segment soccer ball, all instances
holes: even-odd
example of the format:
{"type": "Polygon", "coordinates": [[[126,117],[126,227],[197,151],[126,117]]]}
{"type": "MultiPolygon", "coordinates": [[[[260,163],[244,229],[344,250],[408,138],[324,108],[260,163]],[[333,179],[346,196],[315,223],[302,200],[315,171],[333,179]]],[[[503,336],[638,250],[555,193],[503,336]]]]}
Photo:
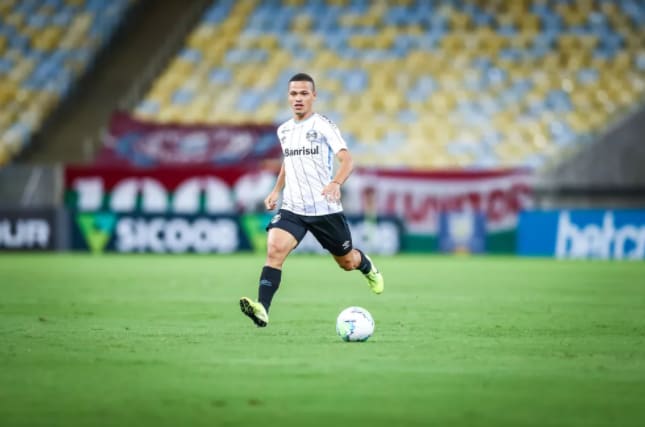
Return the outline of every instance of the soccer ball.
{"type": "Polygon", "coordinates": [[[344,309],[337,318],[336,325],[337,334],[345,341],[365,341],[373,334],[375,325],[374,321],[371,315],[366,309],[355,306],[344,309]]]}

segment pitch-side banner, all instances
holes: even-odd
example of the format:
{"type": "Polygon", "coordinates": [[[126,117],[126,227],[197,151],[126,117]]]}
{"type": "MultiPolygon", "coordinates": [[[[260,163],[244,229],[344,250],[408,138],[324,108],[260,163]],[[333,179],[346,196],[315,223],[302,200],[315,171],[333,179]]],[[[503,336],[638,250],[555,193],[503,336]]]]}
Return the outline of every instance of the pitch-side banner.
{"type": "MultiPolygon", "coordinates": [[[[361,215],[397,218],[402,221],[404,232],[403,250],[433,251],[437,249],[437,236],[440,215],[444,212],[473,212],[484,215],[486,221],[487,251],[491,250],[491,236],[506,234],[504,243],[498,245],[498,251],[514,252],[515,230],[519,212],[532,206],[532,191],[533,175],[527,170],[500,170],[481,172],[419,172],[358,169],[343,186],[343,205],[348,215],[361,215]]],[[[214,168],[201,167],[140,169],[85,167],[67,167],[65,175],[67,205],[71,210],[87,212],[106,211],[117,213],[172,214],[192,215],[205,214],[255,213],[264,211],[263,200],[273,187],[276,177],[275,171],[237,166],[214,168]]]]}
{"type": "Polygon", "coordinates": [[[98,155],[97,163],[102,164],[138,166],[209,165],[226,165],[246,163],[256,164],[271,158],[278,158],[281,154],[280,144],[276,144],[275,125],[231,125],[203,126],[171,124],[160,124],[138,120],[126,112],[116,112],[111,118],[104,144],[98,155]]]}
{"type": "Polygon", "coordinates": [[[67,231],[66,215],[61,210],[52,208],[15,208],[13,209],[0,209],[0,251],[50,251],[65,248],[66,243],[65,235],[67,231]]]}
{"type": "MultiPolygon", "coordinates": [[[[228,215],[135,214],[121,214],[105,211],[97,212],[71,212],[72,248],[76,250],[90,251],[94,253],[112,252],[131,253],[227,253],[251,250],[258,252],[266,252],[266,227],[272,215],[262,214],[228,215]]],[[[351,229],[355,245],[374,254],[391,255],[399,252],[401,239],[401,223],[395,218],[382,218],[375,220],[349,216],[348,222],[351,229]]],[[[309,233],[295,251],[304,253],[324,253],[322,248],[309,233]]]]}
{"type": "Polygon", "coordinates": [[[519,212],[532,206],[532,191],[534,176],[529,170],[502,170],[463,172],[423,172],[383,170],[361,171],[350,179],[345,187],[345,191],[351,191],[354,195],[351,199],[361,202],[359,206],[346,204],[348,209],[374,210],[380,214],[397,216],[403,219],[408,233],[436,235],[439,227],[439,220],[441,212],[474,212],[483,214],[486,219],[486,228],[489,233],[516,228],[519,212]]]}
{"type": "Polygon", "coordinates": [[[227,214],[263,210],[263,201],[274,185],[276,176],[274,172],[237,166],[216,168],[200,167],[135,169],[107,167],[68,167],[65,170],[66,205],[72,210],[87,211],[106,211],[118,213],[146,213],[157,214],[166,213],[189,214],[227,214]]]}
{"type": "Polygon", "coordinates": [[[553,256],[557,258],[592,259],[645,260],[645,210],[561,210],[551,210],[549,211],[530,211],[521,213],[518,236],[518,254],[528,256],[553,256]]]}
{"type": "Polygon", "coordinates": [[[227,253],[251,249],[248,240],[240,225],[238,215],[228,215],[207,216],[199,215],[184,215],[118,214],[111,212],[103,211],[99,212],[79,212],[71,213],[72,235],[71,240],[73,250],[89,250],[94,253],[110,252],[137,253],[149,252],[156,253],[227,253]]]}

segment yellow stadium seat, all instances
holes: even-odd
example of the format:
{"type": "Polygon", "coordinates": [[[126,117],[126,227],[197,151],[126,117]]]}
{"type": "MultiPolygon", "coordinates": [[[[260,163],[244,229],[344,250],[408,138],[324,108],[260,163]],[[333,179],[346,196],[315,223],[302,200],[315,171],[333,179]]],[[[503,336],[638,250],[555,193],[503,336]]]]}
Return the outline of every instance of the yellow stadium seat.
{"type": "Polygon", "coordinates": [[[5,111],[2,109],[0,109],[0,134],[12,123],[16,115],[9,111],[5,111]]]}
{"type": "Polygon", "coordinates": [[[456,12],[451,14],[449,20],[451,27],[454,31],[464,31],[470,29],[473,25],[469,14],[456,12]]]}
{"type": "Polygon", "coordinates": [[[0,80],[0,105],[5,104],[14,99],[16,90],[16,85],[8,80],[0,80]]]}
{"type": "Polygon", "coordinates": [[[581,133],[588,132],[591,128],[591,124],[587,118],[586,114],[576,111],[574,111],[566,114],[565,119],[574,131],[581,133]]]}
{"type": "Polygon", "coordinates": [[[0,2],[0,16],[7,16],[13,8],[17,2],[19,0],[5,0],[0,2]]]}
{"type": "Polygon", "coordinates": [[[519,15],[519,26],[522,32],[533,34],[535,34],[541,30],[541,24],[540,19],[538,16],[531,13],[528,13],[519,15]]]}
{"type": "Polygon", "coordinates": [[[481,52],[489,56],[496,56],[502,48],[508,47],[508,39],[495,33],[490,27],[479,27],[474,31],[475,38],[478,40],[477,47],[481,52]]]}
{"type": "Polygon", "coordinates": [[[13,11],[7,15],[4,16],[4,20],[6,24],[10,25],[20,30],[24,29],[26,17],[22,14],[13,11]]]}
{"type": "Polygon", "coordinates": [[[305,2],[304,0],[284,0],[283,3],[288,6],[297,7],[302,6],[306,3],[305,2]]]}
{"type": "Polygon", "coordinates": [[[1,138],[0,139],[0,167],[5,165],[9,163],[11,156],[6,146],[2,143],[1,138]]]}
{"type": "Polygon", "coordinates": [[[448,52],[457,52],[461,51],[466,48],[465,37],[461,34],[457,33],[453,34],[454,33],[448,33],[441,41],[441,47],[448,52]]]}
{"type": "Polygon", "coordinates": [[[32,39],[32,43],[35,48],[44,51],[50,51],[58,47],[59,42],[62,36],[63,29],[59,27],[49,27],[41,32],[32,39]]]}

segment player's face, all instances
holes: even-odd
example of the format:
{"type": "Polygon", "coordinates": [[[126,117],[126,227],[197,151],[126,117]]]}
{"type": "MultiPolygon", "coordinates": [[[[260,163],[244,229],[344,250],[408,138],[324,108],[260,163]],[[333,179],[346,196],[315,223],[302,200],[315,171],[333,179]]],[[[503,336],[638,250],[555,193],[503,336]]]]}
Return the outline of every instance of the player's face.
{"type": "Polygon", "coordinates": [[[299,120],[308,118],[313,112],[313,103],[316,98],[316,94],[313,88],[313,84],[308,81],[293,81],[289,83],[289,90],[288,94],[289,102],[295,118],[299,120]]]}

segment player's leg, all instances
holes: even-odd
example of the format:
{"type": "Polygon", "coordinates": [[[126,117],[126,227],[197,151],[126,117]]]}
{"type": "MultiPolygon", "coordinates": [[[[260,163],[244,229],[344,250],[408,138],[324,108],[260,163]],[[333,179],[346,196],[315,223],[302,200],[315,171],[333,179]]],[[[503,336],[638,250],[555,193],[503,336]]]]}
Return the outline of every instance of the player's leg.
{"type": "Polygon", "coordinates": [[[291,233],[279,228],[271,228],[268,233],[267,246],[267,254],[265,264],[261,272],[258,288],[258,301],[256,302],[247,297],[240,298],[240,305],[242,312],[252,319],[257,326],[262,327],[268,325],[268,313],[273,298],[279,287],[281,280],[281,274],[282,266],[288,255],[297,244],[297,240],[291,233]]]}
{"type": "Polygon", "coordinates": [[[379,294],[383,292],[384,288],[384,280],[381,274],[369,257],[359,249],[353,247],[351,233],[345,215],[340,213],[314,218],[309,226],[309,229],[323,247],[331,253],[338,265],[346,271],[357,270],[361,271],[367,279],[370,289],[375,293],[379,294]]]}
{"type": "Polygon", "coordinates": [[[349,253],[339,256],[332,253],[334,258],[340,267],[348,271],[356,269],[362,272],[366,279],[371,290],[377,294],[381,294],[384,289],[384,280],[382,275],[370,258],[359,249],[353,248],[349,253]]]}
{"type": "Polygon", "coordinates": [[[279,287],[281,280],[281,272],[284,262],[289,254],[304,236],[306,229],[291,212],[280,211],[272,220],[268,227],[267,250],[266,260],[260,276],[258,288],[258,301],[256,302],[246,297],[240,298],[240,305],[242,312],[252,319],[256,325],[262,327],[267,325],[269,309],[273,298],[279,287]]]}
{"type": "Polygon", "coordinates": [[[275,227],[269,230],[267,242],[267,254],[264,266],[261,273],[259,284],[258,298],[268,312],[274,295],[278,290],[281,280],[282,267],[288,255],[297,246],[298,241],[294,235],[288,231],[275,227]]]}

